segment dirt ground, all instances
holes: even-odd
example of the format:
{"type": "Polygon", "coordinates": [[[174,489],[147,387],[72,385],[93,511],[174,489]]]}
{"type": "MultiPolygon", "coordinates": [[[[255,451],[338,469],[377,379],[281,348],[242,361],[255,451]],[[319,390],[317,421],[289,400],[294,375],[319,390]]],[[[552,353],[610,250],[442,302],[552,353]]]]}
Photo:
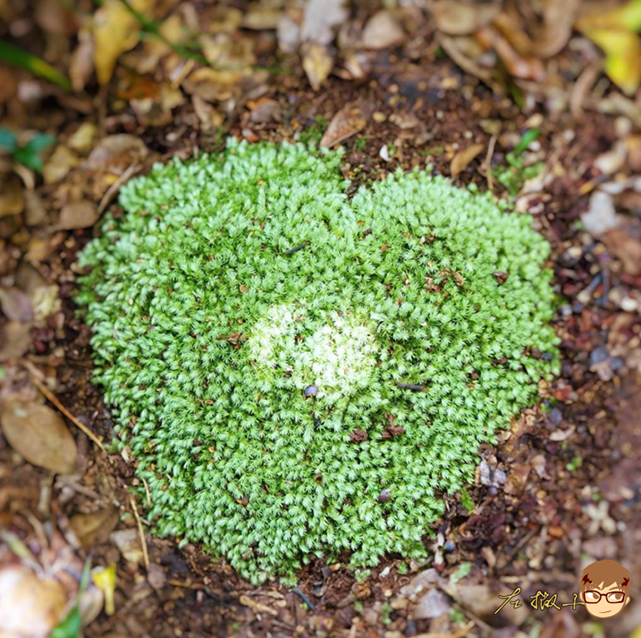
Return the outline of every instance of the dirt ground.
{"type": "MultiPolygon", "coordinates": [[[[13,395],[64,414],[78,454],[72,472],[62,473],[25,459],[30,455],[0,433],[0,525],[21,538],[41,561],[46,541],[98,566],[116,565],[114,614],[101,613],[83,630],[87,638],[239,636],[376,638],[481,636],[561,638],[641,636],[641,287],[641,187],[633,181],[641,170],[640,104],[597,73],[587,88],[579,84],[595,53],[579,35],[555,57],[546,81],[504,79],[498,88],[457,64],[439,48],[438,31],[428,13],[411,25],[411,12],[399,20],[405,34],[399,44],[368,52],[364,74],[348,73],[349,45],[335,44],[331,54],[343,61],[315,89],[309,58],[279,54],[274,24],[266,22],[229,31],[249,37],[255,58],[231,84],[206,78],[195,87],[174,82],[178,95],[168,106],[166,77],[183,73],[179,65],[143,70],[148,41],[124,55],[109,83],[100,86],[87,74],[86,87],[66,93],[9,66],[0,69],[18,88],[2,97],[0,123],[55,134],[57,144],[47,151],[43,174],[5,173],[5,198],[23,198],[0,217],[0,274],[2,278],[2,401],[13,395]],[[563,299],[553,326],[562,340],[562,372],[551,384],[540,384],[540,405],[523,413],[495,448],[480,449],[481,462],[470,495],[476,506],[470,514],[458,499],[446,496],[446,515],[425,540],[432,558],[420,564],[390,555],[365,578],[347,568],[348,556],[332,566],[316,560],[301,572],[295,589],[276,583],[252,588],[223,561],[213,562],[197,547],[145,534],[144,501],[135,506],[129,488],[138,484],[131,458],[102,450],[77,428],[76,419],[107,445],[113,436],[110,415],[91,379],[90,330],[75,317],[76,255],[95,233],[98,215],[117,202],[117,187],[155,162],[221,149],[227,135],[252,141],[308,138],[345,146],[344,173],[358,185],[397,169],[431,165],[433,171],[510,197],[495,175],[526,130],[540,132],[525,152],[526,165],[542,161],[542,172],[518,186],[512,199],[551,243],[555,290],[563,299]],[[632,572],[631,604],[619,616],[599,624],[573,601],[582,567],[602,558],[616,559],[632,572]],[[37,286],[54,292],[36,303],[30,292],[37,286]],[[519,587],[522,605],[502,604],[519,587]],[[460,153],[475,144],[481,150],[469,160],[460,153]],[[84,139],[72,139],[86,123],[93,127],[84,139]],[[611,205],[620,213],[615,225],[608,216],[611,205]],[[23,309],[26,296],[36,313],[23,309]]],[[[82,36],[42,18],[17,38],[15,24],[35,9],[22,7],[5,34],[42,55],[67,39],[80,44],[82,36]],[[39,51],[34,40],[45,24],[54,34],[39,51]]],[[[194,3],[183,14],[207,21],[256,10],[245,3],[194,3]]],[[[352,11],[350,24],[359,24],[381,8],[374,1],[352,11]]],[[[0,551],[0,566],[17,560],[0,551]]],[[[230,47],[240,47],[244,40],[232,37],[230,47]]]]}

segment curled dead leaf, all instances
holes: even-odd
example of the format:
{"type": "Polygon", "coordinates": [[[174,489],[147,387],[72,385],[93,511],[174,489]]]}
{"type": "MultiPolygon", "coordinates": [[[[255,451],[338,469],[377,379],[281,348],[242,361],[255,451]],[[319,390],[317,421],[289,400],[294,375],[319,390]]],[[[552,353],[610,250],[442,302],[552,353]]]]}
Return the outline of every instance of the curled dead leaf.
{"type": "Polygon", "coordinates": [[[98,540],[103,541],[107,539],[119,520],[119,515],[117,510],[112,507],[87,514],[77,514],[71,517],[70,522],[71,527],[83,548],[88,549],[98,540]]]}
{"type": "MultiPolygon", "coordinates": [[[[136,18],[126,5],[118,0],[104,0],[94,15],[93,28],[93,33],[95,45],[94,52],[94,62],[98,82],[102,85],[106,85],[111,79],[116,63],[120,55],[136,46],[140,38],[141,32],[141,26],[136,18]]],[[[153,0],[130,0],[132,9],[144,15],[148,15],[153,5],[153,0]]]]}
{"type": "Polygon", "coordinates": [[[405,38],[405,33],[398,22],[389,11],[382,10],[378,12],[371,17],[365,26],[362,37],[362,44],[364,48],[374,50],[384,49],[399,45],[405,38]]]}
{"type": "Polygon", "coordinates": [[[63,619],[67,605],[67,596],[63,585],[55,578],[39,578],[29,567],[19,564],[3,566],[0,570],[0,616],[2,620],[2,635],[7,637],[28,636],[32,638],[48,638],[52,629],[63,619]]]}
{"type": "Polygon", "coordinates": [[[68,204],[63,207],[61,211],[57,229],[68,230],[79,229],[92,227],[99,217],[97,208],[95,204],[87,199],[82,201],[68,204]]]}
{"type": "Polygon", "coordinates": [[[4,314],[9,320],[24,323],[28,323],[34,321],[34,313],[28,296],[24,293],[16,288],[3,288],[0,288],[0,306],[4,314]]]}
{"type": "Polygon", "coordinates": [[[60,144],[55,150],[44,166],[43,171],[43,176],[45,184],[49,185],[60,181],[68,174],[70,170],[76,167],[80,161],[76,154],[64,145],[60,144]]]}
{"type": "Polygon", "coordinates": [[[328,45],[334,40],[334,30],[346,20],[348,16],[344,0],[310,0],[305,4],[302,31],[301,36],[303,41],[314,42],[323,45],[328,45]]]}
{"type": "Polygon", "coordinates": [[[10,321],[5,325],[0,337],[0,362],[4,362],[19,358],[29,349],[32,341],[30,333],[31,325],[14,321],[10,321]]]}
{"type": "Polygon", "coordinates": [[[561,51],[569,41],[580,4],[580,0],[566,0],[562,3],[557,0],[544,0],[543,7],[543,14],[544,26],[537,40],[533,45],[534,53],[543,58],[548,58],[552,57],[561,51]]]}
{"type": "Polygon", "coordinates": [[[308,42],[303,45],[301,52],[303,68],[313,89],[317,91],[333,69],[334,63],[334,57],[327,46],[314,42],[308,42]]]}
{"type": "Polygon", "coordinates": [[[149,152],[143,141],[136,136],[125,134],[119,134],[105,137],[93,148],[84,165],[88,170],[109,172],[121,176],[133,163],[142,163],[147,157],[149,152]]]}
{"type": "Polygon", "coordinates": [[[456,179],[479,154],[485,149],[485,145],[481,143],[477,143],[470,146],[457,152],[450,164],[450,170],[453,179],[456,179]]]}
{"type": "Polygon", "coordinates": [[[432,11],[438,30],[449,35],[468,35],[489,24],[501,10],[502,2],[479,3],[466,1],[438,0],[432,4],[432,11]]]}
{"type": "Polygon", "coordinates": [[[140,565],[144,565],[144,560],[142,547],[138,530],[134,528],[129,529],[119,530],[111,533],[109,537],[120,552],[124,559],[131,563],[140,565]]]}
{"type": "Polygon", "coordinates": [[[0,404],[0,421],[5,437],[13,449],[34,465],[62,474],[72,474],[76,468],[77,449],[75,441],[62,417],[56,412],[45,405],[23,402],[9,398],[0,404]]]}
{"type": "Polygon", "coordinates": [[[320,142],[320,146],[330,148],[341,143],[364,129],[373,111],[374,107],[370,101],[362,104],[349,104],[338,111],[332,119],[320,142]]]}
{"type": "Polygon", "coordinates": [[[0,218],[20,214],[23,210],[25,205],[25,201],[22,184],[17,176],[13,175],[0,176],[0,218]]]}

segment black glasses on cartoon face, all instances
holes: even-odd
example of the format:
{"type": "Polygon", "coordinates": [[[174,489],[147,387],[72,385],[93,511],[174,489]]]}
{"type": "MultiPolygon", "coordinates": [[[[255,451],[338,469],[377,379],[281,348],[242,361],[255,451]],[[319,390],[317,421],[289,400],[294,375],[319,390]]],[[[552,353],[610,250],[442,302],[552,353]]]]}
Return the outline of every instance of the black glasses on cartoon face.
{"type": "Polygon", "coordinates": [[[584,592],[584,599],[586,603],[591,604],[599,603],[602,597],[605,597],[608,603],[623,603],[626,597],[625,592],[618,591],[610,592],[606,594],[593,590],[584,592]]]}

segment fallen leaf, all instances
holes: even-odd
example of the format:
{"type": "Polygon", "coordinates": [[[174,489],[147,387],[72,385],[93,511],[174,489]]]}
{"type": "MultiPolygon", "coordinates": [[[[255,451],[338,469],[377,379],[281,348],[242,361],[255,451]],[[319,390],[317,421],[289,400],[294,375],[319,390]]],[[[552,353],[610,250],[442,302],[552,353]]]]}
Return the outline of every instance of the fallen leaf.
{"type": "Polygon", "coordinates": [[[591,195],[588,210],[581,215],[581,220],[584,226],[585,230],[597,239],[601,239],[606,232],[620,225],[622,219],[617,215],[611,195],[602,191],[596,191],[591,195]]]}
{"type": "Polygon", "coordinates": [[[543,7],[543,15],[544,27],[537,40],[533,44],[533,52],[543,58],[550,58],[559,53],[566,45],[572,33],[572,29],[580,6],[580,0],[544,0],[543,7]]]}
{"type": "Polygon", "coordinates": [[[125,560],[133,564],[144,565],[144,560],[143,553],[138,530],[134,528],[129,529],[119,530],[111,533],[109,538],[118,549],[125,560]]]}
{"type": "Polygon", "coordinates": [[[432,11],[436,22],[437,28],[442,32],[449,35],[468,35],[489,24],[501,10],[501,2],[482,3],[446,0],[439,0],[433,3],[432,11]]]}
{"type": "Polygon", "coordinates": [[[286,14],[284,14],[280,19],[277,28],[277,38],[280,49],[286,54],[292,54],[297,50],[300,44],[301,34],[301,27],[295,20],[286,14]]]}
{"type": "Polygon", "coordinates": [[[62,474],[72,474],[76,468],[77,449],[75,441],[62,417],[48,406],[8,399],[1,404],[0,419],[5,437],[11,446],[28,461],[34,465],[62,474]]]}
{"type": "Polygon", "coordinates": [[[49,185],[60,181],[68,174],[71,169],[76,167],[80,161],[77,155],[64,145],[59,144],[44,166],[43,171],[43,176],[45,184],[49,185]]]}
{"type": "Polygon", "coordinates": [[[281,15],[281,11],[278,6],[270,5],[270,3],[252,2],[247,6],[243,12],[242,27],[247,29],[260,31],[263,30],[272,30],[276,29],[281,15]]]}
{"type": "Polygon", "coordinates": [[[93,122],[83,122],[78,128],[70,137],[67,144],[72,149],[83,154],[89,153],[93,147],[94,141],[98,134],[98,127],[93,122]]]}
{"type": "Polygon", "coordinates": [[[320,142],[320,146],[330,148],[341,143],[364,129],[373,111],[374,107],[370,101],[363,104],[356,104],[346,105],[335,114],[331,121],[320,142]]]}
{"type": "Polygon", "coordinates": [[[603,236],[603,240],[610,252],[616,257],[621,260],[625,272],[630,275],[636,276],[641,274],[641,233],[638,228],[627,225],[608,230],[603,236]]]}
{"type": "Polygon", "coordinates": [[[68,204],[63,207],[61,211],[59,221],[56,229],[69,230],[87,228],[92,227],[99,217],[97,207],[94,203],[88,200],[81,200],[83,201],[68,204]]]}
{"type": "Polygon", "coordinates": [[[456,179],[479,154],[486,148],[484,144],[478,143],[470,146],[457,152],[450,164],[450,170],[453,179],[456,179]]]}
{"type": "Polygon", "coordinates": [[[10,321],[4,327],[2,334],[0,334],[0,362],[4,362],[19,358],[29,349],[32,341],[30,333],[31,329],[30,325],[14,321],[10,321]]]}
{"type": "Polygon", "coordinates": [[[25,201],[22,184],[17,176],[13,175],[5,175],[0,177],[0,218],[20,214],[23,210],[25,205],[25,201]]]}
{"type": "Polygon", "coordinates": [[[450,599],[442,592],[438,589],[434,588],[428,590],[419,600],[417,606],[411,611],[411,618],[416,620],[423,619],[430,619],[437,618],[444,614],[448,614],[452,606],[450,599]]]}
{"type": "Polygon", "coordinates": [[[624,4],[605,11],[601,10],[602,3],[598,2],[591,6],[586,3],[585,13],[576,22],[575,26],[578,30],[583,31],[594,28],[599,29],[633,31],[634,32],[641,30],[641,0],[631,0],[624,4]]]}
{"type": "Polygon", "coordinates": [[[390,48],[399,44],[405,39],[405,33],[397,21],[389,11],[382,10],[378,12],[371,17],[365,26],[362,37],[362,44],[364,48],[374,50],[390,48]]]}
{"type": "Polygon", "coordinates": [[[96,171],[110,172],[116,175],[122,175],[133,163],[142,163],[147,157],[149,152],[143,141],[137,136],[125,134],[118,134],[103,138],[92,150],[84,165],[88,169],[96,171]]]}
{"type": "Polygon", "coordinates": [[[105,542],[118,522],[119,518],[119,514],[115,507],[108,507],[108,508],[87,514],[77,514],[71,517],[69,523],[78,540],[84,549],[88,550],[98,539],[105,542]]]}
{"type": "Polygon", "coordinates": [[[302,55],[302,65],[304,70],[313,89],[317,91],[333,69],[334,63],[334,58],[327,46],[316,42],[308,42],[303,45],[301,53],[302,55]]]}
{"type": "Polygon", "coordinates": [[[92,74],[94,69],[94,41],[92,35],[88,29],[81,29],[78,35],[78,44],[71,55],[69,66],[69,75],[72,85],[74,91],[78,93],[83,91],[85,86],[92,74]]]}
{"type": "MultiPolygon", "coordinates": [[[[115,65],[120,55],[135,47],[140,40],[141,26],[136,18],[123,2],[119,0],[104,0],[98,10],[94,13],[93,24],[93,35],[95,44],[94,53],[94,62],[98,82],[102,85],[106,85],[111,79],[115,65]]],[[[131,7],[136,11],[144,15],[148,16],[154,0],[130,0],[131,7]]]]}
{"type": "Polygon", "coordinates": [[[48,221],[48,217],[46,209],[42,199],[36,191],[28,189],[24,191],[25,205],[25,221],[28,226],[38,226],[46,224],[48,221]]]}
{"type": "Polygon", "coordinates": [[[0,616],[2,620],[2,636],[7,638],[22,636],[33,638],[47,638],[52,630],[64,617],[67,605],[67,597],[63,585],[54,578],[40,578],[30,569],[23,565],[7,565],[0,569],[0,616]]]}
{"type": "Polygon", "coordinates": [[[105,614],[109,616],[115,614],[114,595],[116,584],[116,567],[115,563],[111,563],[108,567],[95,568],[92,572],[92,579],[94,584],[103,592],[104,598],[105,614]]]}
{"type": "Polygon", "coordinates": [[[597,29],[584,30],[585,35],[599,46],[605,52],[605,70],[610,79],[629,96],[635,93],[641,83],[641,38],[634,32],[619,30],[597,29]]]}
{"type": "Polygon", "coordinates": [[[15,288],[3,288],[0,288],[0,305],[4,314],[9,320],[24,323],[31,323],[34,319],[34,312],[29,297],[23,292],[15,288]]]}
{"type": "Polygon", "coordinates": [[[333,41],[335,28],[344,23],[348,16],[347,11],[344,6],[344,0],[310,0],[305,4],[301,37],[303,41],[310,41],[322,45],[328,45],[333,41]]]}

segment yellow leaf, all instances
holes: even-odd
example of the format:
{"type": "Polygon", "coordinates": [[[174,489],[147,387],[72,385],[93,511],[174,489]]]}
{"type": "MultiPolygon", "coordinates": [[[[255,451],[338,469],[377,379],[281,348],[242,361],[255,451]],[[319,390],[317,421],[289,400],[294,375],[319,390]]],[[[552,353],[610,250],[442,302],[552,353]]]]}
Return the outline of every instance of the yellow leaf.
{"type": "Polygon", "coordinates": [[[641,30],[641,0],[633,0],[620,7],[601,13],[591,13],[580,18],[575,25],[578,30],[585,32],[592,29],[607,30],[620,30],[634,32],[641,30]]]}
{"type": "MultiPolygon", "coordinates": [[[[125,52],[135,47],[140,38],[141,25],[129,9],[119,0],[105,0],[102,5],[95,13],[93,31],[95,45],[94,50],[94,61],[98,82],[102,85],[107,84],[111,79],[117,59],[125,52]]],[[[147,17],[153,5],[154,0],[132,0],[130,3],[134,10],[147,17]]]]}
{"type": "Polygon", "coordinates": [[[590,29],[584,33],[589,38],[603,50],[606,56],[605,63],[605,70],[612,81],[616,84],[628,95],[633,95],[641,83],[641,40],[637,34],[629,31],[602,29],[590,29]]]}
{"type": "Polygon", "coordinates": [[[113,615],[115,611],[114,602],[114,593],[116,585],[116,567],[115,563],[111,563],[107,568],[99,568],[92,570],[92,580],[97,587],[103,591],[105,599],[105,613],[108,615],[113,615]]]}

